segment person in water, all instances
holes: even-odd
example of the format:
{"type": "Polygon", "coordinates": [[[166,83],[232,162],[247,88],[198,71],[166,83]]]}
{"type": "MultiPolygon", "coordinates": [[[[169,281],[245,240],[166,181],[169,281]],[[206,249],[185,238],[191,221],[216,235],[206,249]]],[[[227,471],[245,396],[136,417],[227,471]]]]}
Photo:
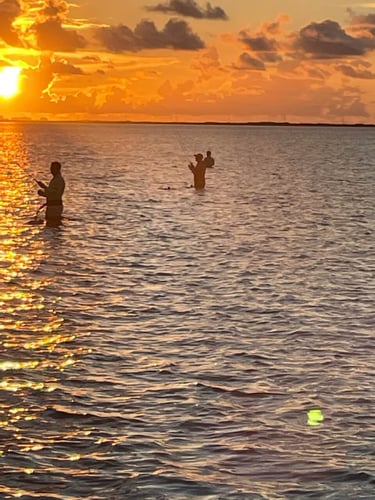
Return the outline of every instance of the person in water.
{"type": "Polygon", "coordinates": [[[214,166],[215,162],[214,158],[211,155],[211,151],[207,151],[206,153],[206,157],[204,159],[205,165],[206,163],[206,168],[212,168],[214,166]]]}
{"type": "Polygon", "coordinates": [[[204,189],[205,185],[205,180],[206,166],[201,153],[199,153],[194,155],[194,156],[196,160],[196,165],[194,166],[191,162],[187,165],[193,174],[194,178],[194,185],[195,189],[200,190],[204,189]]]}
{"type": "Polygon", "coordinates": [[[50,166],[50,171],[53,177],[47,186],[43,181],[36,181],[41,188],[38,190],[38,194],[46,198],[46,212],[45,216],[47,225],[54,226],[61,224],[63,209],[63,203],[62,198],[65,188],[65,181],[61,174],[61,164],[57,161],[53,161],[50,166]]]}

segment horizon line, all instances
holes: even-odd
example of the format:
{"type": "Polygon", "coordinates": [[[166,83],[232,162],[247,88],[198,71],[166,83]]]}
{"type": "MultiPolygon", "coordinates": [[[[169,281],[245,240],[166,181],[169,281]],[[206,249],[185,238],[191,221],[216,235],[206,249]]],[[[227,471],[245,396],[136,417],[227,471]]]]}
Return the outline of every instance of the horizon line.
{"type": "Polygon", "coordinates": [[[326,126],[335,127],[375,127],[375,123],[368,123],[358,122],[348,123],[326,122],[298,122],[263,120],[265,121],[245,121],[241,122],[223,121],[169,121],[147,120],[91,120],[87,119],[75,120],[51,120],[43,118],[40,119],[18,118],[7,119],[2,117],[0,119],[0,123],[34,123],[38,124],[59,123],[68,123],[119,124],[139,124],[162,125],[204,125],[227,126],[301,126],[322,127],[326,126]]]}

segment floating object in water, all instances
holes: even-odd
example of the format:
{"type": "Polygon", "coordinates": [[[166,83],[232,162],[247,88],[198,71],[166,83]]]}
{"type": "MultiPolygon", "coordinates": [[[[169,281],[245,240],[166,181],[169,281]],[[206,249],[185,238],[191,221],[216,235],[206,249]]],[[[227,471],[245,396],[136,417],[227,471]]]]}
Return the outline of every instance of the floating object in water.
{"type": "Polygon", "coordinates": [[[312,426],[317,426],[321,424],[324,419],[324,415],[320,409],[312,409],[307,412],[307,423],[312,426]]]}

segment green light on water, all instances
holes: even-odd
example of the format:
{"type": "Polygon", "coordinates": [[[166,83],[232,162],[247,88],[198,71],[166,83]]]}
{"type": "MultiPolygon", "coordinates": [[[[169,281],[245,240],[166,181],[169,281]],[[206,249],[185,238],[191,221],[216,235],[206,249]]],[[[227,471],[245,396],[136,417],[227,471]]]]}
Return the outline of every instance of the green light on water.
{"type": "Polygon", "coordinates": [[[317,426],[321,424],[324,419],[323,412],[319,409],[312,409],[307,412],[307,423],[312,426],[317,426]]]}

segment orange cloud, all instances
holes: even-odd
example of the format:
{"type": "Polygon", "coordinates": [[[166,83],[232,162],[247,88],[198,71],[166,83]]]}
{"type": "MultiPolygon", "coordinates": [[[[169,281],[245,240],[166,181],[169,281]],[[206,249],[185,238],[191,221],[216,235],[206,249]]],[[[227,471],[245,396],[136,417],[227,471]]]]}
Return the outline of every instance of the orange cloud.
{"type": "Polygon", "coordinates": [[[202,80],[209,80],[220,74],[225,71],[225,70],[220,60],[218,49],[216,47],[212,46],[200,52],[196,58],[193,61],[191,65],[192,69],[198,72],[202,80]]]}
{"type": "MultiPolygon", "coordinates": [[[[260,23],[255,30],[247,28],[218,36],[207,35],[210,45],[195,28],[206,23],[195,21],[194,31],[186,21],[172,18],[159,28],[152,20],[140,20],[133,29],[121,23],[117,26],[90,24],[85,20],[71,18],[71,5],[64,0],[34,1],[0,0],[0,39],[3,43],[1,51],[5,63],[23,66],[21,93],[11,101],[2,104],[1,113],[29,113],[35,117],[128,119],[140,117],[172,119],[177,116],[206,119],[225,119],[230,115],[239,120],[268,119],[277,116],[330,118],[334,116],[368,117],[369,99],[370,84],[375,75],[370,57],[375,47],[375,20],[372,15],[357,15],[351,12],[350,25],[345,27],[334,21],[310,22],[295,32],[286,28],[289,17],[283,14],[270,21],[260,23]]],[[[195,8],[195,19],[214,18],[214,6],[200,7],[198,2],[183,0],[179,2],[163,1],[155,4],[148,12],[168,13],[167,9],[195,8]]]]}

